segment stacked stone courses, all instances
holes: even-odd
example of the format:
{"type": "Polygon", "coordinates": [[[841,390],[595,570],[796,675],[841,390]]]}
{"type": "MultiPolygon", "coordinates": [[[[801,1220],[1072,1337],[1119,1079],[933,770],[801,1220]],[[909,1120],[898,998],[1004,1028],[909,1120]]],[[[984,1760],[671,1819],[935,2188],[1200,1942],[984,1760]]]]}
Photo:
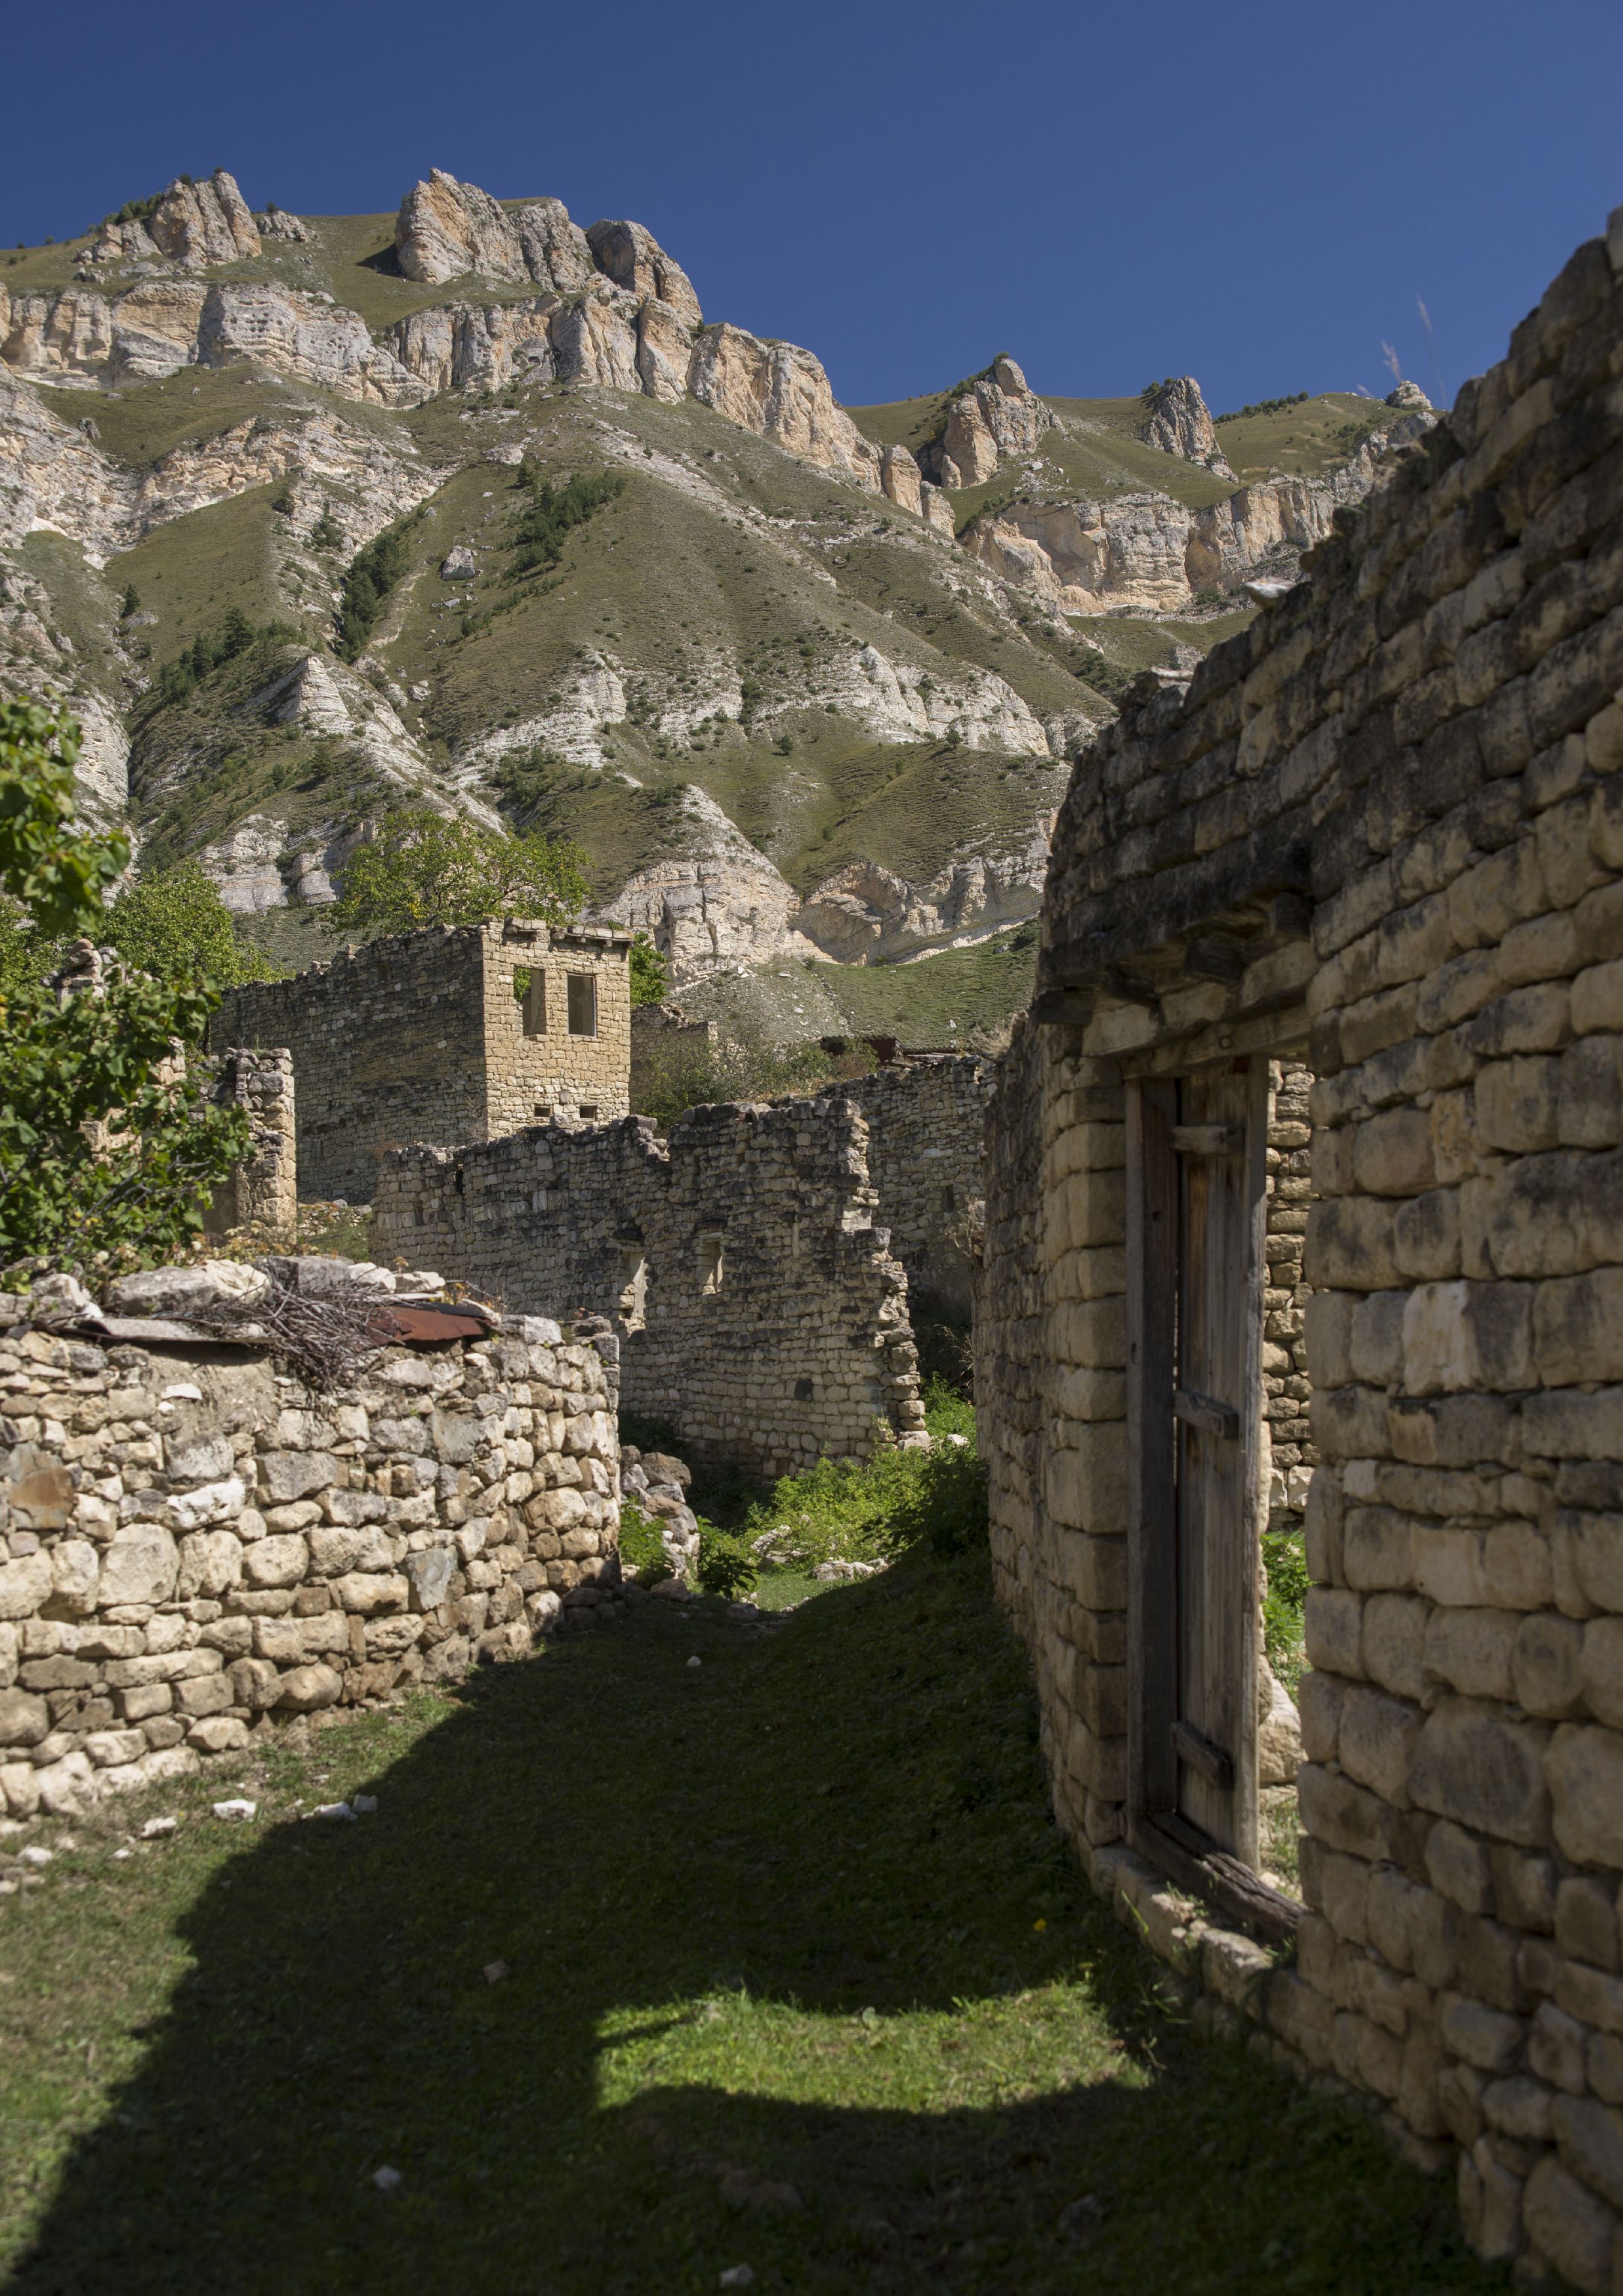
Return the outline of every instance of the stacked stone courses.
{"type": "Polygon", "coordinates": [[[103,1793],[140,1788],[232,1752],[275,1719],[383,1694],[416,1681],[459,1677],[473,1660],[519,1657],[561,1615],[588,1622],[618,1598],[619,1464],[613,1338],[576,1341],[545,1318],[508,1318],[483,1341],[385,1349],[347,1386],[322,1394],[278,1372],[265,1351],[214,1346],[106,1346],[35,1326],[14,1296],[0,1310],[0,1801],[13,1816],[79,1809],[103,1793]]]}
{"type": "Polygon", "coordinates": [[[376,939],[285,981],[250,984],[226,991],[210,1031],[216,1047],[285,1047],[291,1054],[297,1096],[298,1184],[301,1195],[369,1202],[375,1186],[378,1156],[391,1144],[488,1140],[553,1116],[607,1120],[627,1112],[630,1068],[629,934],[613,927],[578,926],[557,932],[542,922],[509,920],[475,927],[435,929],[376,939]],[[593,1034],[570,1028],[570,978],[588,976],[594,983],[593,1034]]]}
{"type": "Polygon", "coordinates": [[[978,1402],[990,1467],[996,1583],[1033,1651],[1057,1808],[1103,1888],[1135,1906],[1160,1947],[1300,2062],[1373,2095],[1422,2158],[1455,2157],[1462,2212],[1476,2246],[1601,2292],[1623,2278],[1623,210],[1603,240],[1579,249],[1495,367],[1307,563],[1308,578],[1204,662],[1186,692],[1143,693],[1078,763],[1053,840],[1037,1004],[1017,1032],[988,1117],[986,1246],[978,1314],[978,1402]],[[1307,1673],[1300,1693],[1303,1914],[1295,1966],[1234,1980],[1243,1961],[1127,1846],[1126,1080],[1269,1056],[1275,1070],[1264,1386],[1276,1464],[1307,1466],[1307,1673]]]}
{"type": "Polygon", "coordinates": [[[385,1158],[373,1209],[373,1250],[435,1267],[520,1309],[544,1299],[611,1318],[622,1343],[622,1400],[627,1408],[673,1423],[695,1456],[738,1464],[766,1476],[795,1471],[824,1455],[866,1456],[881,1431],[916,1438],[923,1425],[905,1272],[874,1218],[878,1198],[869,1181],[867,1125],[843,1091],[815,1101],[718,1104],[689,1111],[661,1141],[646,1118],[586,1130],[538,1128],[479,1147],[406,1150],[385,1158]]]}
{"type": "Polygon", "coordinates": [[[240,1228],[275,1241],[291,1240],[297,1228],[298,1193],[294,1079],[291,1053],[282,1047],[261,1050],[231,1048],[209,1056],[210,1099],[217,1106],[244,1108],[250,1119],[250,1136],[248,1154],[214,1196],[205,1224],[211,1234],[240,1228]]]}
{"type": "Polygon", "coordinates": [[[982,1193],[981,1150],[986,1111],[995,1083],[995,1063],[982,1055],[930,1056],[882,1068],[840,1087],[861,1111],[869,1127],[868,1161],[881,1221],[889,1230],[892,1250],[906,1270],[914,1304],[928,1299],[967,1313],[970,1304],[969,1237],[979,1220],[982,1193]]]}

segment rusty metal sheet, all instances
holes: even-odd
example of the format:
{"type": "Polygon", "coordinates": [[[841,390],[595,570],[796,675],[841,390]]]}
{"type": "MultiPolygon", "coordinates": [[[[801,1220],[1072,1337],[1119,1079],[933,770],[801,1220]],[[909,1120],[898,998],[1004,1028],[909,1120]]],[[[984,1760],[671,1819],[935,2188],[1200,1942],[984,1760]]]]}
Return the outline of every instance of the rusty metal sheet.
{"type": "Polygon", "coordinates": [[[379,1322],[391,1326],[395,1336],[409,1344],[442,1344],[455,1339],[488,1337],[490,1325],[482,1316],[460,1309],[389,1305],[381,1308],[379,1322]]]}

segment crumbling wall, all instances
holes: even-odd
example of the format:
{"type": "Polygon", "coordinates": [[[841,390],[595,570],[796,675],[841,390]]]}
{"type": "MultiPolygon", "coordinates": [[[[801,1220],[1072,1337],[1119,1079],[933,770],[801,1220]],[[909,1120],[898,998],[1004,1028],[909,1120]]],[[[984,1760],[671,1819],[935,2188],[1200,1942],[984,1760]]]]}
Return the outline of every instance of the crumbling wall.
{"type": "Polygon", "coordinates": [[[376,1696],[406,1683],[457,1676],[475,1659],[522,1655],[564,1607],[578,1620],[614,1598],[618,1581],[619,1474],[611,1339],[580,1342],[543,1317],[506,1318],[484,1341],[385,1349],[350,1384],[324,1395],[278,1372],[262,1349],[101,1343],[30,1323],[25,1299],[0,1296],[0,1373],[9,1391],[0,1429],[0,1800],[14,1816],[75,1809],[99,1793],[142,1786],[241,1747],[270,1718],[376,1696]]]}
{"type": "Polygon", "coordinates": [[[880,1427],[906,1438],[923,1426],[904,1270],[881,1240],[866,1161],[867,1128],[853,1102],[840,1093],[816,1100],[711,1106],[689,1111],[661,1141],[643,1118],[582,1132],[544,1128],[460,1151],[413,1148],[385,1158],[373,1209],[374,1248],[475,1285],[521,1310],[545,1299],[611,1318],[622,1341],[622,1398],[627,1407],[672,1423],[695,1455],[739,1463],[763,1475],[790,1472],[824,1455],[866,1455],[880,1427]]]}
{"type": "Polygon", "coordinates": [[[1623,1228],[1612,1211],[1623,1127],[1623,212],[1566,267],[1494,368],[1308,562],[1309,578],[1206,660],[1186,693],[1138,693],[1079,763],[1055,833],[1036,1002],[1007,1059],[991,1118],[977,1387],[991,1480],[996,1585],[1033,1647],[1057,1807],[1102,1887],[1133,1906],[1161,1951],[1268,2025],[1282,2047],[1376,2097],[1422,2155],[1457,2158],[1461,2208],[1476,2245],[1610,2291],[1623,2187],[1617,2172],[1623,1759],[1623,1228]],[[1127,1817],[1127,1082],[1252,1055],[1310,1068],[1311,1193],[1304,1260],[1314,1470],[1309,1496],[1301,1918],[1295,1969],[1273,1970],[1199,1921],[1121,1837],[1127,1817]]]}
{"type": "Polygon", "coordinates": [[[294,1082],[291,1054],[285,1047],[259,1050],[231,1048],[208,1057],[212,1077],[209,1096],[215,1105],[246,1109],[251,1128],[248,1154],[215,1193],[205,1220],[206,1232],[217,1235],[231,1230],[250,1230],[269,1241],[291,1241],[297,1227],[298,1193],[294,1082]]]}
{"type": "Polygon", "coordinates": [[[544,924],[512,921],[468,928],[434,929],[370,941],[290,980],[227,989],[209,1032],[214,1046],[285,1046],[291,1052],[296,1088],[299,1184],[305,1196],[370,1201],[379,1154],[390,1144],[487,1140],[540,1118],[623,1115],[628,1104],[630,1016],[627,954],[631,936],[615,929],[582,927],[555,935],[544,924]],[[593,1034],[570,1028],[570,978],[589,978],[594,986],[593,1034]]]}
{"type": "Polygon", "coordinates": [[[980,1167],[986,1107],[994,1086],[995,1063],[980,1054],[921,1058],[881,1069],[840,1086],[862,1111],[869,1126],[869,1173],[878,1195],[878,1221],[890,1232],[891,1250],[906,1268],[913,1301],[930,1300],[965,1316],[971,1310],[970,1247],[982,1193],[980,1167]]]}

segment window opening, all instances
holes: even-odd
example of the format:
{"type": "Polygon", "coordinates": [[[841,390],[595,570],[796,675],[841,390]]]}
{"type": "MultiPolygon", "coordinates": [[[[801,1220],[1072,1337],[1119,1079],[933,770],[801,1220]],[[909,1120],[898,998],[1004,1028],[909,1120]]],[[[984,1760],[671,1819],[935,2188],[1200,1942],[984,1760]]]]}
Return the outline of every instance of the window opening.
{"type": "Polygon", "coordinates": [[[521,1005],[523,1031],[527,1037],[543,1037],[546,1031],[545,974],[542,968],[515,967],[513,977],[514,996],[521,1005]]]}
{"type": "Polygon", "coordinates": [[[723,1285],[724,1273],[723,1236],[718,1233],[701,1234],[700,1241],[700,1256],[701,1296],[709,1296],[719,1292],[723,1285]]]}
{"type": "Polygon", "coordinates": [[[579,1109],[580,1120],[588,1122],[595,1121],[599,1113],[598,1107],[594,1104],[587,1104],[582,1103],[579,1109]]]}
{"type": "Polygon", "coordinates": [[[567,977],[568,1031],[571,1036],[595,1037],[597,1030],[596,980],[594,974],[571,974],[567,977]]]}

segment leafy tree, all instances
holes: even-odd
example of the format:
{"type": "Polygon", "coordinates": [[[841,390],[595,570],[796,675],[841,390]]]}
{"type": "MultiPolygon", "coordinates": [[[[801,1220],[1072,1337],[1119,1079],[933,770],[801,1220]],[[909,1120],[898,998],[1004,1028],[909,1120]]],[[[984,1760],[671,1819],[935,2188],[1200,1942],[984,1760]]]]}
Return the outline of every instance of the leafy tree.
{"type": "Polygon", "coordinates": [[[37,701],[0,701],[0,886],[25,906],[33,930],[49,939],[80,925],[86,915],[99,914],[101,897],[127,865],[129,848],[123,837],[86,835],[76,828],[74,769],[80,746],[78,724],[63,710],[51,711],[37,701]]]}
{"type": "Polygon", "coordinates": [[[329,930],[368,935],[406,932],[424,926],[470,926],[500,915],[523,915],[561,927],[578,915],[590,894],[582,850],[572,843],[533,832],[505,838],[488,832],[463,817],[447,818],[425,808],[404,809],[387,816],[374,840],[358,848],[345,867],[341,896],[324,914],[329,930]]]}
{"type": "Polygon", "coordinates": [[[242,942],[215,882],[193,857],[167,871],[147,877],[121,891],[97,930],[102,943],[116,949],[128,965],[171,985],[189,987],[207,979],[224,988],[280,976],[261,953],[242,942]]]}
{"type": "Polygon", "coordinates": [[[668,988],[668,969],[666,960],[648,936],[638,932],[633,941],[629,956],[630,1001],[633,1005],[659,1004],[663,1000],[668,988]]]}
{"type": "Polygon", "coordinates": [[[84,832],[74,820],[72,775],[79,730],[72,718],[29,701],[0,703],[0,893],[8,898],[0,964],[0,1267],[25,1263],[100,1270],[168,1254],[198,1234],[209,1196],[248,1148],[246,1113],[204,1106],[178,1055],[183,1044],[200,1042],[216,997],[206,981],[176,986],[102,964],[87,937],[70,948],[70,969],[54,983],[38,978],[37,951],[66,933],[100,931],[106,923],[102,895],[127,863],[125,840],[84,832]]]}

